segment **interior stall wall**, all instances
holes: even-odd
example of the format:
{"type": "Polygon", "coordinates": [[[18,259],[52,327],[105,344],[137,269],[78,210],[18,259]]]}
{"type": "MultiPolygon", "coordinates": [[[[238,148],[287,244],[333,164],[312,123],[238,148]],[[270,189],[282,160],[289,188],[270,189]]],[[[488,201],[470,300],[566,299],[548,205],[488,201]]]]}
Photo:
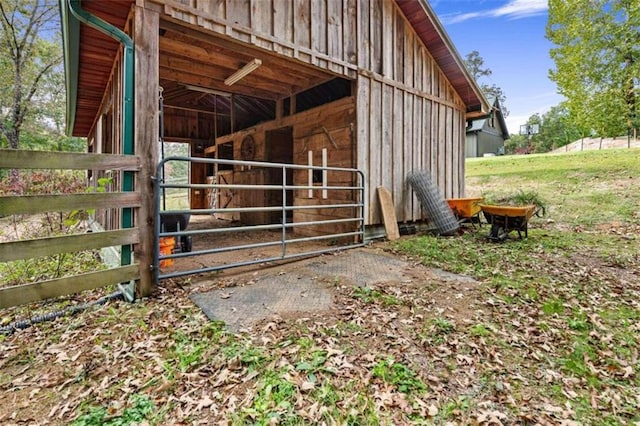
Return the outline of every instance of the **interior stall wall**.
{"type": "MultiPolygon", "coordinates": [[[[324,149],[327,166],[350,168],[354,167],[355,99],[351,96],[304,112],[255,126],[239,132],[216,139],[216,146],[229,143],[233,143],[234,159],[243,160],[241,149],[242,142],[248,135],[252,138],[255,149],[253,161],[271,161],[270,153],[273,149],[267,149],[267,133],[281,128],[291,128],[294,164],[309,165],[309,155],[312,155],[312,165],[321,166],[324,149]]],[[[245,166],[236,166],[231,177],[229,171],[218,172],[218,179],[231,179],[238,184],[262,184],[269,183],[280,184],[282,180],[281,170],[251,169],[245,166]]],[[[340,200],[352,200],[355,195],[348,191],[327,191],[325,195],[321,189],[309,191],[300,189],[293,192],[293,205],[324,204],[333,204],[340,200]]],[[[228,207],[246,207],[272,205],[280,205],[281,200],[269,195],[269,191],[257,190],[236,190],[230,203],[225,200],[228,207]]],[[[353,211],[333,209],[327,209],[310,212],[294,212],[292,221],[299,222],[325,218],[352,217],[353,211]]],[[[253,213],[240,216],[241,222],[248,224],[270,223],[280,220],[280,215],[276,216],[265,213],[253,213]]],[[[326,175],[329,186],[352,185],[353,175],[340,172],[331,172],[326,175]]],[[[295,171],[293,175],[293,185],[307,185],[309,177],[307,171],[295,171]]],[[[297,233],[305,235],[317,235],[319,230],[312,227],[295,229],[297,233]]],[[[321,173],[316,175],[316,187],[321,185],[321,173]]]]}
{"type": "Polygon", "coordinates": [[[368,203],[367,224],[380,224],[382,220],[376,190],[377,186],[384,186],[392,192],[398,221],[414,221],[424,219],[419,202],[406,183],[406,175],[413,171],[423,170],[430,173],[445,197],[457,197],[464,193],[465,105],[393,1],[371,2],[362,0],[358,4],[358,43],[360,47],[358,54],[359,73],[357,83],[358,126],[357,143],[357,167],[367,171],[368,203]]]}

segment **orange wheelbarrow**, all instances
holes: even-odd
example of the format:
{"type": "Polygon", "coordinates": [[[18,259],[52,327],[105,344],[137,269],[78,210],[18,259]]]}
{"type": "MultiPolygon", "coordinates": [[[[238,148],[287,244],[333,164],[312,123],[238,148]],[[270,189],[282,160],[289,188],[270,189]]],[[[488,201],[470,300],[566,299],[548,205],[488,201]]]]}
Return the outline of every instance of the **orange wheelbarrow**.
{"type": "Polygon", "coordinates": [[[471,223],[473,225],[476,223],[481,224],[480,217],[481,207],[480,209],[480,204],[483,200],[482,196],[474,198],[458,198],[446,199],[446,200],[454,215],[460,224],[467,222],[471,223]]]}
{"type": "Polygon", "coordinates": [[[517,231],[521,240],[523,231],[526,239],[528,236],[528,221],[534,214],[538,216],[541,209],[538,205],[512,206],[505,206],[480,204],[479,206],[483,213],[487,222],[491,225],[491,229],[487,237],[494,241],[505,241],[511,231],[517,231]]]}

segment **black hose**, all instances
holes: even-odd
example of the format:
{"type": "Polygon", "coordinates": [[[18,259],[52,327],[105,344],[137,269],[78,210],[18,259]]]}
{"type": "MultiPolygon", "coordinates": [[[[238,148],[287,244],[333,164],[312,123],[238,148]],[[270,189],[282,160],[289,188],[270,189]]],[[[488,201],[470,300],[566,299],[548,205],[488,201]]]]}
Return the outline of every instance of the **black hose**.
{"type": "Polygon", "coordinates": [[[35,324],[53,320],[67,315],[72,316],[94,306],[106,304],[106,302],[120,299],[125,300],[122,291],[117,291],[113,293],[91,302],[85,303],[62,310],[55,311],[36,316],[29,319],[15,321],[9,325],[0,327],[0,334],[9,335],[16,331],[25,329],[35,324]]]}

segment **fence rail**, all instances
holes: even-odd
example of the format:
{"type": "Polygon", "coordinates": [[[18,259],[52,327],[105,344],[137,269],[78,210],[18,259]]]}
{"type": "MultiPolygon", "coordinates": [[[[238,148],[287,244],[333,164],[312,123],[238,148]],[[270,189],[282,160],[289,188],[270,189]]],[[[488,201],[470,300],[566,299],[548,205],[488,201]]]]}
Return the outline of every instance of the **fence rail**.
{"type": "MultiPolygon", "coordinates": [[[[140,275],[140,264],[127,265],[126,259],[120,267],[65,277],[0,288],[0,309],[76,293],[87,290],[139,279],[140,275]]],[[[7,262],[86,250],[115,246],[127,247],[140,242],[139,229],[134,227],[118,230],[20,240],[0,243],[0,262],[7,262]]],[[[52,212],[114,208],[138,208],[142,202],[140,192],[112,192],[107,193],[56,194],[19,196],[0,196],[0,216],[23,214],[30,215],[52,212]]],[[[140,160],[138,156],[108,154],[70,153],[0,149],[0,168],[9,169],[96,170],[126,171],[133,172],[140,170],[140,160]]]]}

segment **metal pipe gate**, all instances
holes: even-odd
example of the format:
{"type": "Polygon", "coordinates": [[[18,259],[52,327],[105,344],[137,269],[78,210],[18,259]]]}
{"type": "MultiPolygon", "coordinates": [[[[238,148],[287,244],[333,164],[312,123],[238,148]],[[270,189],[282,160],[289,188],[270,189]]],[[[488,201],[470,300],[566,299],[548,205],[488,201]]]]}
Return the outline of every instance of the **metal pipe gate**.
{"type": "Polygon", "coordinates": [[[363,172],[356,169],[220,159],[172,156],[164,159],[158,164],[154,186],[155,198],[155,225],[153,274],[156,285],[159,280],[243,266],[315,255],[363,246],[364,242],[365,180],[363,172]],[[170,162],[206,163],[216,165],[244,166],[250,168],[260,168],[281,169],[281,184],[267,184],[263,185],[207,183],[203,184],[186,183],[168,183],[164,181],[163,167],[170,162]],[[218,206],[214,208],[178,210],[163,210],[161,200],[167,188],[211,190],[229,189],[238,191],[249,190],[282,191],[282,206],[242,207],[225,208],[218,206]],[[168,232],[162,228],[163,218],[185,215],[211,215],[219,213],[246,212],[277,212],[281,212],[281,223],[257,225],[216,227],[208,229],[188,230],[178,224],[177,229],[168,232]],[[191,241],[192,238],[208,234],[270,230],[280,229],[279,240],[255,242],[249,244],[221,247],[212,247],[196,250],[178,250],[169,254],[161,254],[160,249],[161,238],[170,237],[191,241]],[[211,266],[204,265],[196,269],[180,270],[164,273],[160,268],[160,261],[167,259],[176,259],[263,247],[281,246],[280,254],[272,257],[239,261],[226,264],[211,266]],[[333,191],[352,191],[351,202],[328,204],[298,205],[287,205],[287,190],[310,190],[333,191]],[[287,185],[287,170],[304,170],[310,175],[316,170],[323,173],[338,172],[350,174],[352,184],[347,186],[315,185],[287,185]],[[319,209],[353,209],[354,213],[353,217],[297,222],[287,222],[287,213],[296,210],[316,210],[319,209]],[[292,230],[297,227],[351,223],[358,224],[352,232],[329,233],[316,236],[292,238],[287,238],[287,230],[292,230]],[[345,237],[353,239],[353,243],[342,245],[335,245],[322,249],[292,253],[288,252],[287,247],[293,244],[311,241],[332,240],[345,237]]]}

